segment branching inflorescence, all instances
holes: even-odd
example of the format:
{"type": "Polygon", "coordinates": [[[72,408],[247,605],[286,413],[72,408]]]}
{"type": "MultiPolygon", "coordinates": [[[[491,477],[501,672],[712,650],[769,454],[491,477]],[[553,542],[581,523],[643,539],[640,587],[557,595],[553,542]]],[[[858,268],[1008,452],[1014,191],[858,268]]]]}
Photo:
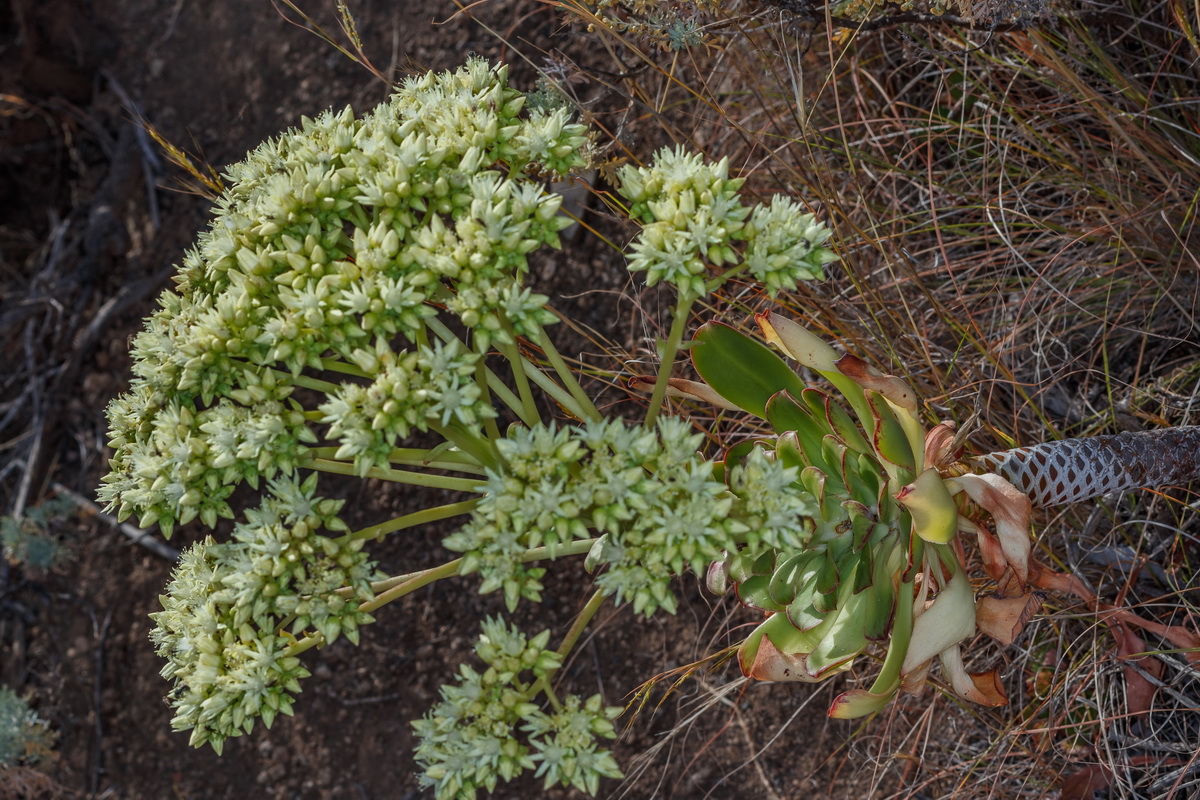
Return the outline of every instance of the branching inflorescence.
{"type": "Polygon", "coordinates": [[[925,430],[914,391],[775,314],[757,318],[765,338],[842,394],[808,386],[767,346],[724,324],[705,325],[690,346],[702,383],[671,376],[693,304],[734,278],[757,280],[771,297],[824,274],[829,230],[791,198],[751,203],[728,166],[679,149],[661,151],[649,166],[621,168],[618,190],[641,229],[630,249],[629,270],[676,289],[675,314],[641,420],[604,416],[545,333],[556,317],[524,283],[528,256],[572,223],[542,180],[584,166],[590,139],[565,109],[524,111],[525,97],[506,83],[506,72],[474,59],[457,71],[411,79],[367,117],[328,112],[260,147],[228,172],[230,187],[134,346],[134,385],[108,408],[114,457],[99,495],[110,507],[169,533],[178,524],[236,519],[227,541],[208,536],[184,552],[151,633],[174,689],[175,727],[214,747],[291,709],[306,673],[300,654],[344,636],[354,642],[379,607],[439,579],[478,574],[481,592],[500,591],[510,613],[522,600],[540,602],[546,561],[584,555],[596,591],[556,649],[547,631],[530,638],[500,618],[486,620],[476,650],[485,670],[465,666],[416,729],[423,780],[441,798],[470,798],[529,769],[546,782],[596,793],[600,779],[621,774],[606,748],[618,709],[555,690],[554,676],[601,605],[610,599],[644,616],[677,610],[673,579],[692,572],[766,617],[737,650],[746,675],[768,680],[819,680],[844,670],[869,649],[884,653],[873,688],[844,693],[830,713],[858,717],[880,708],[900,689],[917,691],[937,657],[955,691],[983,703],[1004,702],[993,676],[966,676],[958,648],[977,628],[1010,636],[1026,618],[1037,571],[1029,559],[1029,499],[998,475],[973,475],[950,446],[950,424],[925,430]],[[319,473],[364,477],[461,492],[463,499],[352,531],[339,515],[343,502],[320,494],[319,473]],[[463,516],[442,544],[457,557],[439,567],[387,577],[368,554],[366,543],[409,527],[463,516]],[[757,434],[709,458],[691,422],[661,413],[667,396],[749,412],[757,434]],[[955,536],[976,533],[996,595],[976,606],[955,536]],[[241,483],[259,491],[261,504],[235,514],[230,497],[241,483]],[[559,418],[547,419],[534,392],[552,401],[559,418]],[[411,447],[414,432],[440,443],[411,447]]]}

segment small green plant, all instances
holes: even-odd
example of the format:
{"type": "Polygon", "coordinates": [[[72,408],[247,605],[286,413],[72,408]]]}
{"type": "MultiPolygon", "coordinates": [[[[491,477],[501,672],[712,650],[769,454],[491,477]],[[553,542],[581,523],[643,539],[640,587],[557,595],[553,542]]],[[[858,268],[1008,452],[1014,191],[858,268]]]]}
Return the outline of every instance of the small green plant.
{"type": "Polygon", "coordinates": [[[63,561],[69,554],[61,538],[54,530],[56,521],[72,515],[76,510],[76,504],[68,498],[58,497],[29,509],[21,519],[10,517],[0,518],[0,542],[9,561],[15,564],[22,564],[41,570],[46,570],[63,561]]]}
{"type": "MultiPolygon", "coordinates": [[[[1131,474],[1169,483],[1195,474],[1178,456],[1147,474],[1139,461],[1165,444],[1179,452],[1195,446],[1196,431],[1174,432],[1174,439],[1071,443],[963,461],[950,423],[926,428],[916,392],[775,313],[757,317],[766,339],[840,394],[807,384],[769,346],[723,323],[710,323],[685,342],[694,306],[734,279],[753,281],[772,297],[816,277],[834,260],[827,228],[791,198],[751,203],[728,167],[679,148],[660,151],[649,166],[619,169],[619,211],[642,226],[628,258],[630,271],[673,288],[677,300],[656,376],[634,382],[650,394],[637,419],[604,415],[546,333],[557,316],[524,283],[528,257],[570,223],[540,179],[584,166],[589,138],[564,110],[525,109],[525,96],[508,86],[505,73],[474,59],[459,71],[411,79],[369,116],[327,113],[255,151],[232,170],[215,216],[134,345],[134,386],[108,408],[114,457],[99,496],[112,508],[170,533],[177,524],[235,519],[229,539],[205,538],[183,553],[151,633],[174,689],[175,726],[214,748],[291,708],[305,676],[302,652],[345,636],[354,643],[380,607],[440,579],[478,574],[481,592],[500,591],[507,609],[540,600],[547,562],[579,555],[596,574],[594,595],[555,647],[548,630],[531,637],[501,619],[487,619],[475,650],[485,669],[465,665],[416,729],[424,782],[441,798],[470,798],[530,769],[547,783],[597,792],[600,779],[621,774],[606,748],[618,710],[556,688],[557,671],[604,602],[629,603],[639,616],[676,611],[675,578],[693,572],[767,616],[736,650],[746,675],[769,680],[825,680],[868,653],[882,658],[874,686],[844,692],[830,711],[841,718],[870,714],[902,690],[919,691],[935,658],[959,695],[990,705],[1005,702],[994,675],[968,676],[959,650],[977,627],[1007,642],[1036,609],[1035,586],[1074,589],[1030,558],[1029,498],[1061,503],[1132,485],[1131,474]],[[321,475],[369,478],[462,492],[464,499],[350,531],[321,475]],[[431,569],[382,574],[366,549],[370,541],[457,516],[465,519],[442,542],[457,557],[431,569]],[[686,417],[663,413],[668,396],[748,413],[738,443],[711,453],[686,417]],[[995,592],[976,603],[958,533],[974,533],[995,592]],[[240,483],[260,491],[259,506],[236,511],[228,501],[240,483]],[[675,358],[687,349],[703,382],[674,377],[675,358]],[[1113,457],[1084,473],[1072,466],[1077,450],[1113,457]]],[[[1195,646],[1186,630],[1164,630],[1180,646],[1195,646]]]]}
{"type": "Polygon", "coordinates": [[[661,0],[579,0],[566,5],[570,15],[584,21],[591,31],[600,26],[618,34],[635,37],[658,49],[674,52],[684,51],[701,46],[706,42],[705,23],[710,23],[721,5],[714,0],[689,0],[665,2],[661,0]]]}
{"type": "Polygon", "coordinates": [[[0,771],[22,766],[34,767],[46,763],[54,757],[53,749],[56,736],[46,721],[40,718],[27,702],[8,687],[0,687],[0,771]]]}

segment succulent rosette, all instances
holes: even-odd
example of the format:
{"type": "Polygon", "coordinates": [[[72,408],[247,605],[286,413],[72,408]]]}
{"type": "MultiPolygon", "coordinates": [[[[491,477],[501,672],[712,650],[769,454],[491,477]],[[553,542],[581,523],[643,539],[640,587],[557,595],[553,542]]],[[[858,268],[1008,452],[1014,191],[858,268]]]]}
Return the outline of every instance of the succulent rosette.
{"type": "Polygon", "coordinates": [[[783,353],[825,380],[840,395],[807,384],[770,347],[722,323],[708,323],[697,332],[691,354],[705,388],[675,384],[679,394],[722,401],[762,418],[775,434],[731,448],[724,459],[729,470],[757,451],[786,466],[798,476],[791,486],[777,489],[807,498],[814,510],[793,520],[798,531],[789,544],[744,541],[709,567],[708,586],[720,594],[732,588],[740,602],[768,615],[737,649],[742,671],[751,678],[774,681],[819,681],[846,670],[869,648],[883,650],[882,667],[870,690],[854,689],[837,697],[830,715],[849,719],[877,711],[901,689],[919,691],[934,659],[941,660],[945,677],[961,696],[991,705],[1005,703],[994,674],[967,675],[959,647],[977,631],[974,596],[954,541],[959,531],[986,532],[986,510],[1002,520],[992,561],[1012,592],[1021,593],[1028,575],[1030,501],[998,475],[971,476],[955,459],[949,422],[927,431],[918,416],[917,395],[904,380],[878,372],[853,355],[842,355],[798,324],[771,312],[755,317],[764,337],[783,353]]]}

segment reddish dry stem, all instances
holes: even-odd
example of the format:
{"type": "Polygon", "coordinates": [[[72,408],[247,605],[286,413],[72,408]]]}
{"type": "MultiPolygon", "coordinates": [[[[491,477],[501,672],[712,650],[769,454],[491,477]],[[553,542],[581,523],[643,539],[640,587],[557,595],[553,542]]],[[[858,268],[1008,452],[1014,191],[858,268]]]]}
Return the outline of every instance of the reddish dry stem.
{"type": "Polygon", "coordinates": [[[1200,636],[1181,626],[1166,625],[1146,619],[1129,609],[1103,602],[1083,584],[1078,577],[1052,570],[1037,562],[1032,562],[1031,577],[1035,585],[1044,589],[1071,594],[1081,599],[1101,621],[1135,626],[1162,638],[1181,650],[1191,663],[1200,663],[1200,636]]]}

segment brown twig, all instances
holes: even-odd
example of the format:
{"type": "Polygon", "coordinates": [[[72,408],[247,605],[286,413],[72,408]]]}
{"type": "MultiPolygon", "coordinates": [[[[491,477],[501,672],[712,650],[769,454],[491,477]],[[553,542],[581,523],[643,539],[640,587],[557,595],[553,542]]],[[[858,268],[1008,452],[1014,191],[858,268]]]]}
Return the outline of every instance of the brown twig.
{"type": "Polygon", "coordinates": [[[120,522],[114,517],[105,513],[94,503],[60,483],[56,482],[51,485],[57,493],[71,499],[85,513],[117,530],[139,545],[172,562],[178,561],[179,551],[153,537],[151,532],[137,528],[127,523],[120,522]]]}

